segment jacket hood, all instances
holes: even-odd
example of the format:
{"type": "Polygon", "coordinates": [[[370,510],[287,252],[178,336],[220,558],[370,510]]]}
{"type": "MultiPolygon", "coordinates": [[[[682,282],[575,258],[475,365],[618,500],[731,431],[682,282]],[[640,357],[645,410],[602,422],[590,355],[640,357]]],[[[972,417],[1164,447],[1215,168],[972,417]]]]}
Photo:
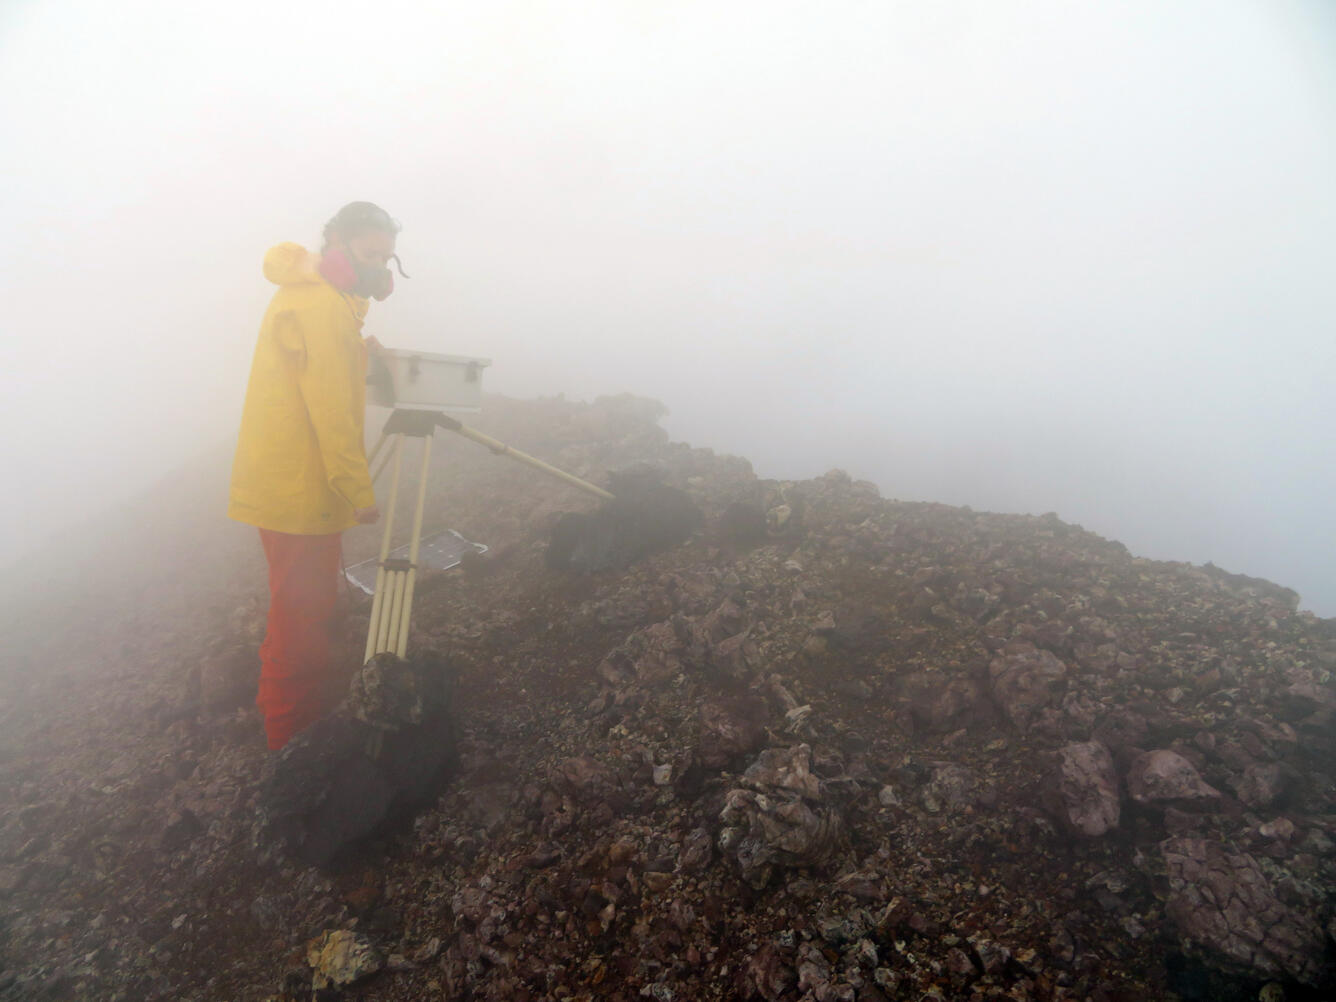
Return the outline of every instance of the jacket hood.
{"type": "Polygon", "coordinates": [[[263,266],[264,276],[271,282],[280,286],[304,284],[318,284],[324,281],[318,270],[319,256],[307,251],[302,245],[286,241],[271,248],[265,254],[263,266]]]}

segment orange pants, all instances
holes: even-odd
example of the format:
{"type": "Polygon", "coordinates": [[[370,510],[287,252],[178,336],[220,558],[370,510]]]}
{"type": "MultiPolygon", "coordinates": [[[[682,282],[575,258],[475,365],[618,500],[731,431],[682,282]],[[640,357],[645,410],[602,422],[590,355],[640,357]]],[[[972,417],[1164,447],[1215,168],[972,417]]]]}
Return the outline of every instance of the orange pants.
{"type": "Polygon", "coordinates": [[[270,601],[266,634],[260,649],[261,670],[256,704],[263,714],[268,746],[272,751],[282,748],[291,737],[318,719],[328,708],[336,674],[332,660],[330,631],[337,601],[342,560],[341,534],[297,535],[259,529],[269,568],[270,601]]]}

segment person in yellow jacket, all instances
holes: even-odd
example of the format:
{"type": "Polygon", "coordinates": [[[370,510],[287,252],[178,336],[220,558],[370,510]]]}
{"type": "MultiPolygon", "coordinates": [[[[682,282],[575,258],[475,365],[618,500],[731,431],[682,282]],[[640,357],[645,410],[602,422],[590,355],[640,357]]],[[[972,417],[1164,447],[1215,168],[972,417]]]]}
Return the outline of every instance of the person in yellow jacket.
{"type": "Polygon", "coordinates": [[[375,522],[379,516],[365,453],[364,426],[367,342],[360,335],[371,297],[382,300],[394,289],[388,263],[394,260],[398,225],[384,210],[366,201],[345,205],[324,228],[322,253],[315,256],[293,242],[276,245],[264,257],[264,277],[278,286],[262,322],[250,374],[232,472],[228,517],[258,528],[269,567],[270,603],[266,634],[260,649],[261,671],[256,703],[264,716],[268,747],[275,750],[326,712],[335,676],[329,631],[337,599],[342,562],[341,533],[355,525],[375,522]]]}

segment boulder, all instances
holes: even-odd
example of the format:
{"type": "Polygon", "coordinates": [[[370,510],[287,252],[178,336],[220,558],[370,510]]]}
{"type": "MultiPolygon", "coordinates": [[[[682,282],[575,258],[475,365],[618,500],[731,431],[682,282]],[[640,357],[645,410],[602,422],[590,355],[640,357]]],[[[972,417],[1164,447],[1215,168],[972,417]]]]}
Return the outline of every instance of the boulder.
{"type": "Polygon", "coordinates": [[[662,484],[653,472],[635,471],[612,474],[610,488],[615,498],[596,511],[589,513],[567,513],[558,520],[552,531],[546,555],[547,565],[552,569],[588,572],[628,566],[648,554],[680,543],[704,523],[704,515],[682,490],[662,484]]]}
{"type": "Polygon", "coordinates": [[[1250,807],[1259,808],[1268,806],[1276,801],[1284,791],[1286,784],[1286,778],[1280,763],[1255,763],[1248,766],[1241,777],[1233,784],[1239,800],[1250,807]]]}
{"type": "Polygon", "coordinates": [[[383,653],[364,666],[353,680],[348,696],[335,711],[299,734],[267,762],[258,793],[258,842],[295,855],[308,864],[324,865],[342,849],[371,834],[392,811],[429,803],[454,757],[454,724],[451,714],[451,673],[440,659],[427,653],[405,661],[383,653]]]}
{"type": "Polygon", "coordinates": [[[1187,946],[1203,949],[1217,962],[1255,978],[1284,977],[1312,986],[1330,985],[1331,972],[1326,969],[1324,932],[1313,915],[1282,903],[1255,858],[1202,838],[1172,838],[1160,844],[1170,887],[1165,909],[1187,946]]]}
{"type": "Polygon", "coordinates": [[[310,941],[307,946],[307,963],[313,970],[313,987],[317,990],[342,987],[361,980],[380,970],[384,965],[384,960],[369,939],[358,933],[348,930],[328,930],[310,941]]]}
{"type": "Polygon", "coordinates": [[[1127,775],[1128,791],[1133,800],[1141,804],[1152,804],[1179,801],[1203,801],[1217,799],[1222,795],[1219,791],[1204,782],[1191,763],[1181,755],[1171,749],[1158,749],[1143,753],[1133,760],[1127,775]]]}
{"type": "Polygon", "coordinates": [[[1063,662],[1050,652],[1025,641],[1010,641],[1003,648],[1001,654],[990,662],[989,669],[993,698],[1010,721],[1022,732],[1026,731],[1039,712],[1054,702],[1066,682],[1067,669],[1063,662]]]}
{"type": "Polygon", "coordinates": [[[1047,800],[1050,811],[1068,831],[1090,837],[1098,837],[1118,826],[1120,815],[1120,801],[1118,779],[1111,754],[1103,744],[1097,741],[1069,744],[1059,750],[1055,772],[1050,778],[1047,800]]]}
{"type": "Polygon", "coordinates": [[[916,671],[897,679],[896,690],[901,699],[905,700],[914,723],[930,732],[942,733],[959,726],[974,716],[982,695],[980,686],[969,678],[953,677],[934,671],[916,671]]]}
{"type": "Polygon", "coordinates": [[[785,749],[767,749],[743,775],[750,788],[737,788],[728,792],[720,817],[722,826],[718,839],[719,850],[736,862],[745,881],[758,890],[766,886],[777,868],[825,865],[831,860],[843,842],[844,824],[837,809],[824,803],[820,780],[811,772],[811,750],[804,744],[785,749]]]}

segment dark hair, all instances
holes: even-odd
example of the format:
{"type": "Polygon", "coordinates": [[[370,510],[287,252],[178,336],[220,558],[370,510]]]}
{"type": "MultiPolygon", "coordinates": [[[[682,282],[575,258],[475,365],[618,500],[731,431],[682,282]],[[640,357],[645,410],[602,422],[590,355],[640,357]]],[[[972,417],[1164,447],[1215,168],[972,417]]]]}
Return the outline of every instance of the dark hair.
{"type": "Polygon", "coordinates": [[[368,231],[377,230],[396,236],[402,227],[386,212],[374,203],[363,201],[355,201],[344,206],[326,224],[323,231],[323,239],[325,246],[329,246],[335,239],[341,238],[347,240],[368,231]]]}

